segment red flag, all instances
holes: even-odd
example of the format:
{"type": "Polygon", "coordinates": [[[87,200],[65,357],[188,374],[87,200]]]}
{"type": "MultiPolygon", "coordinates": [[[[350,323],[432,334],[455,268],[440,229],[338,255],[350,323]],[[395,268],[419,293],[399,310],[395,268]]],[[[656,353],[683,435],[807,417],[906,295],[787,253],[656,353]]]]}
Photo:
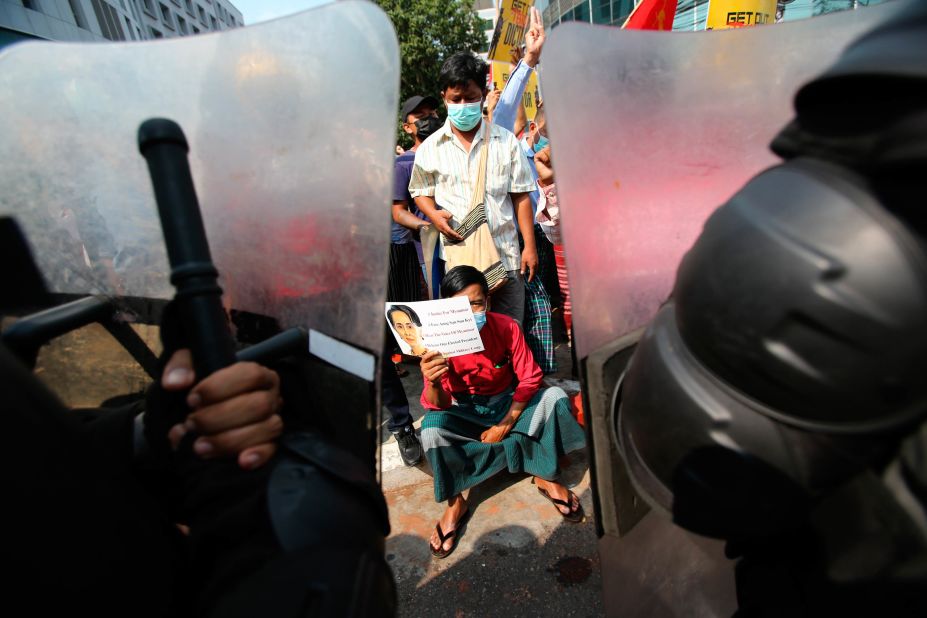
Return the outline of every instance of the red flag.
{"type": "Polygon", "coordinates": [[[621,29],[666,30],[672,30],[674,18],[677,7],[677,0],[642,0],[632,12],[623,25],[621,29]]]}

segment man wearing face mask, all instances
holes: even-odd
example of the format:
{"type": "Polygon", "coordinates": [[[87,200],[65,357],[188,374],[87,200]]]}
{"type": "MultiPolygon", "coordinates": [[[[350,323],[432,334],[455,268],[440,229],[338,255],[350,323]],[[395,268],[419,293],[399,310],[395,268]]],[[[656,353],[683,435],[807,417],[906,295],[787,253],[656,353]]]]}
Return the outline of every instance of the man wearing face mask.
{"type": "MultiPolygon", "coordinates": [[[[413,234],[430,224],[420,214],[408,192],[408,186],[416,151],[423,141],[441,125],[436,113],[438,102],[434,97],[424,97],[416,95],[406,100],[400,110],[403,130],[413,138],[413,146],[395,159],[391,238],[387,301],[399,303],[422,301],[422,274],[413,234]]],[[[393,354],[393,338],[388,332],[384,339],[386,348],[381,356],[382,384],[382,400],[389,413],[388,428],[396,439],[403,462],[408,466],[416,465],[422,458],[422,448],[416,436],[408,400],[398,373],[398,365],[394,369],[390,360],[393,354]]]]}
{"type": "Polygon", "coordinates": [[[421,298],[421,271],[413,240],[417,232],[430,224],[415,205],[408,189],[417,150],[425,139],[440,128],[442,124],[436,113],[438,102],[435,98],[416,95],[406,100],[401,109],[402,128],[413,140],[413,146],[395,159],[390,268],[388,302],[410,302],[428,299],[421,298]]]}
{"type": "Polygon", "coordinates": [[[585,445],[584,433],[571,415],[567,396],[559,387],[542,387],[542,374],[527,345],[520,327],[511,318],[494,312],[486,278],[477,268],[459,265],[448,272],[441,285],[443,297],[467,297],[483,344],[483,351],[447,358],[435,350],[426,352],[420,362],[423,379],[422,406],[427,412],[422,421],[422,443],[433,474],[434,495],[437,502],[447,501],[447,507],[435,527],[430,540],[432,555],[439,559],[447,557],[457,545],[471,510],[463,493],[502,470],[533,475],[539,493],[551,502],[566,522],[580,523],[585,515],[577,495],[559,482],[559,461],[562,456],[585,445]]]}
{"type": "MultiPolygon", "coordinates": [[[[463,239],[453,230],[468,214],[484,141],[482,106],[487,94],[486,81],[489,65],[470,52],[459,52],[444,62],[439,79],[442,95],[448,110],[448,121],[418,147],[408,191],[441,235],[443,244],[463,239]]],[[[524,280],[533,280],[538,263],[533,231],[534,214],[528,193],[534,189],[533,175],[516,137],[510,131],[491,124],[488,128],[488,156],[485,181],[485,208],[489,230],[507,273],[508,283],[493,294],[493,304],[497,312],[506,314],[521,323],[524,315],[525,295],[524,280]],[[518,230],[524,238],[524,250],[519,249],[518,230]]]]}

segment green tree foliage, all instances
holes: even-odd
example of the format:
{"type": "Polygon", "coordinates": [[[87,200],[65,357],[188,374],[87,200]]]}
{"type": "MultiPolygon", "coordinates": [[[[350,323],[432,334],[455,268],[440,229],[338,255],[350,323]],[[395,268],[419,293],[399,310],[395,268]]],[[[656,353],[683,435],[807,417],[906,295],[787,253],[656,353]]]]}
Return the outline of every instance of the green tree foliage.
{"type": "MultiPolygon", "coordinates": [[[[399,40],[401,59],[401,75],[400,104],[412,95],[432,96],[439,97],[438,78],[441,66],[446,58],[461,50],[482,51],[486,43],[482,24],[472,7],[472,0],[375,0],[391,19],[399,40]]],[[[410,142],[400,126],[399,139],[404,146],[411,146],[410,142]]]]}

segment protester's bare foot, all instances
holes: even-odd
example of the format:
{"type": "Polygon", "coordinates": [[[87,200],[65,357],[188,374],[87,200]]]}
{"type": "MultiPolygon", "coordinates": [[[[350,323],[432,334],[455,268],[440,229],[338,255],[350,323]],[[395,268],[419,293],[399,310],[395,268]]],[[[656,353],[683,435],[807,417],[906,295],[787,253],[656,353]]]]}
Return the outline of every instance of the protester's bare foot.
{"type": "Polygon", "coordinates": [[[453,547],[456,535],[452,535],[448,537],[449,533],[456,530],[458,524],[467,512],[467,505],[466,501],[461,494],[459,494],[449,499],[447,508],[438,522],[441,530],[446,538],[442,545],[436,528],[433,532],[430,539],[430,544],[433,551],[439,551],[440,548],[447,552],[453,547]]]}
{"type": "Polygon", "coordinates": [[[545,490],[550,498],[557,499],[569,504],[569,507],[564,504],[554,504],[562,514],[569,515],[574,512],[579,508],[579,501],[578,497],[564,486],[555,482],[542,479],[535,476],[535,484],[541,489],[545,490]]]}

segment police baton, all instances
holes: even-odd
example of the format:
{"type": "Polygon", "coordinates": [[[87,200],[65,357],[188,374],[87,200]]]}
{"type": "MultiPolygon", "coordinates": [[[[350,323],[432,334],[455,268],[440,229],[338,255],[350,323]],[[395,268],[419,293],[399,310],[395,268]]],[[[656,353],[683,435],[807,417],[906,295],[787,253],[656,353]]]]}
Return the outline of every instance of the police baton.
{"type": "Polygon", "coordinates": [[[217,281],[219,274],[212,261],[187,157],[189,148],[181,127],[173,120],[154,118],[145,121],[139,128],[138,135],[139,150],[147,162],[153,186],[171,269],[170,280],[176,290],[175,299],[192,354],[197,378],[201,380],[212,373],[235,362],[234,345],[221,301],[222,290],[217,281]]]}

